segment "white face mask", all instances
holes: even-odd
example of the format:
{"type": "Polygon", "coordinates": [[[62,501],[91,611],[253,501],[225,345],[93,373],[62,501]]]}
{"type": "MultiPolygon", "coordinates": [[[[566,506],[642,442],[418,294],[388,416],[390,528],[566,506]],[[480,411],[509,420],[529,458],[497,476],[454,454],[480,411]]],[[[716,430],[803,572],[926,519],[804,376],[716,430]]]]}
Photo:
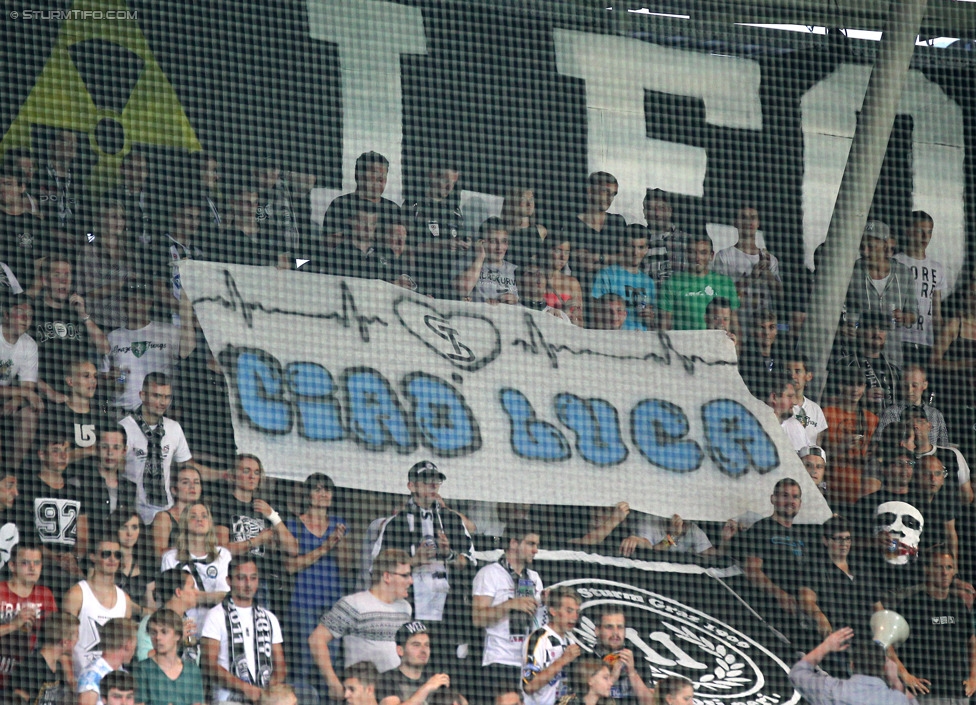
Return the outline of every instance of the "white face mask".
{"type": "Polygon", "coordinates": [[[875,533],[887,532],[895,544],[895,550],[886,553],[885,558],[889,563],[899,565],[905,564],[909,561],[909,557],[917,555],[924,523],[924,519],[921,513],[913,506],[905,502],[897,501],[890,501],[879,505],[876,511],[875,533]]]}

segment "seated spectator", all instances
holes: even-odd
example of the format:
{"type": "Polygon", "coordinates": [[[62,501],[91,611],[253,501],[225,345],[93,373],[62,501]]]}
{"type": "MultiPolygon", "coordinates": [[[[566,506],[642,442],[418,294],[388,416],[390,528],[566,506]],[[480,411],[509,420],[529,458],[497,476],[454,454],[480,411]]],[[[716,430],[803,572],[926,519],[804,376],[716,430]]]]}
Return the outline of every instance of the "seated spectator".
{"type": "Polygon", "coordinates": [[[695,692],[693,684],[687,679],[680,676],[670,676],[657,682],[655,686],[655,705],[692,705],[694,698],[695,692]]]}
{"type": "MultiPolygon", "coordinates": [[[[62,606],[65,611],[77,616],[80,621],[79,638],[73,652],[74,673],[80,674],[100,658],[105,647],[104,627],[110,620],[117,619],[124,625],[132,616],[140,614],[141,609],[115,582],[121,559],[121,550],[117,537],[107,534],[92,544],[89,556],[92,566],[86,578],[73,585],[64,597],[62,606]]],[[[131,635],[133,652],[135,647],[136,624],[132,624],[131,635]]],[[[118,649],[126,639],[120,638],[115,644],[118,649]]],[[[122,629],[128,636],[128,626],[122,629]]]]}
{"type": "MultiPolygon", "coordinates": [[[[611,695],[617,702],[644,705],[654,705],[653,693],[638,670],[632,649],[625,648],[627,637],[626,615],[620,608],[611,604],[600,607],[594,620],[595,633],[597,640],[592,653],[609,667],[612,686],[611,695]]],[[[580,659],[574,666],[575,671],[584,660],[580,659]]]]}
{"type": "Polygon", "coordinates": [[[580,282],[583,291],[590,292],[597,272],[604,267],[615,262],[617,248],[627,223],[621,215],[607,213],[619,189],[617,179],[611,174],[602,171],[589,174],[587,182],[585,209],[566,223],[565,230],[572,244],[572,273],[580,282]]]}
{"type": "Polygon", "coordinates": [[[773,410],[794,450],[798,452],[805,447],[807,440],[805,431],[802,425],[793,414],[793,403],[795,395],[795,388],[791,379],[784,374],[776,375],[770,374],[762,383],[762,398],[769,407],[773,410]]]}
{"type": "MultiPolygon", "coordinates": [[[[16,289],[26,288],[30,294],[34,294],[35,278],[39,278],[39,268],[42,260],[52,248],[48,226],[38,214],[34,214],[25,205],[22,198],[26,185],[23,173],[14,160],[5,156],[0,162],[0,260],[7,268],[17,285],[16,289]]],[[[9,288],[14,289],[12,281],[9,288]]]]}
{"type": "Polygon", "coordinates": [[[463,270],[454,280],[457,292],[461,297],[477,302],[518,304],[519,296],[515,275],[516,265],[505,259],[509,244],[509,236],[503,222],[498,218],[487,218],[479,229],[478,238],[474,248],[474,258],[470,266],[463,270]]]}
{"type": "Polygon", "coordinates": [[[794,400],[794,414],[806,431],[808,445],[813,446],[819,445],[827,426],[826,418],[820,405],[805,395],[806,387],[813,379],[813,373],[805,356],[801,353],[794,351],[785,351],[782,356],[786,373],[791,377],[796,393],[794,400]]]}
{"type": "Polygon", "coordinates": [[[660,286],[676,272],[683,271],[687,268],[687,250],[689,235],[678,228],[672,220],[673,210],[668,194],[659,189],[647,189],[643,202],[643,211],[650,237],[648,253],[642,266],[642,270],[653,278],[660,286]]]}
{"type": "Polygon", "coordinates": [[[931,422],[923,408],[910,408],[904,412],[902,423],[910,423],[914,430],[913,439],[916,458],[920,459],[930,456],[937,456],[945,469],[947,479],[951,478],[952,495],[964,504],[971,504],[973,500],[973,491],[969,464],[959,449],[952,446],[933,445],[931,441],[931,422]]]}
{"type": "Polygon", "coordinates": [[[33,307],[31,299],[23,295],[1,298],[2,316],[0,323],[0,410],[0,420],[5,426],[12,425],[13,442],[6,446],[8,434],[0,435],[0,448],[5,456],[0,465],[12,469],[18,469],[33,445],[39,415],[44,411],[45,405],[37,390],[38,374],[38,350],[35,342],[28,333],[31,328],[33,307]]]}
{"type": "Polygon", "coordinates": [[[627,320],[627,310],[625,302],[618,294],[608,293],[599,298],[591,300],[588,313],[589,319],[587,327],[592,329],[603,330],[622,330],[627,320]]]}
{"type": "Polygon", "coordinates": [[[198,502],[187,507],[181,516],[175,548],[166,551],[161,558],[161,571],[179,568],[193,576],[197,592],[195,609],[187,613],[201,625],[208,608],[222,601],[230,589],[227,579],[232,556],[226,548],[217,545],[216,533],[208,505],[198,502]]]}
{"type": "Polygon", "coordinates": [[[736,312],[740,305],[736,288],[730,277],[709,271],[714,249],[712,242],[707,235],[691,236],[688,246],[688,267],[686,271],[677,273],[669,278],[660,297],[661,330],[705,330],[705,311],[710,301],[717,296],[730,301],[732,312],[731,331],[737,334],[739,327],[736,312]]]}
{"type": "Polygon", "coordinates": [[[74,471],[68,473],[67,481],[74,491],[85,496],[88,500],[87,504],[92,526],[104,526],[109,515],[121,506],[135,507],[137,489],[134,483],[124,476],[124,465],[127,448],[125,431],[120,425],[104,423],[95,430],[97,439],[96,448],[96,456],[78,464],[74,471]]]}
{"type": "Polygon", "coordinates": [[[98,705],[135,705],[135,682],[131,673],[123,670],[118,670],[107,674],[102,678],[99,688],[99,696],[98,705]]]}
{"type": "Polygon", "coordinates": [[[883,478],[882,488],[863,497],[855,504],[850,513],[852,520],[852,531],[859,547],[872,541],[884,525],[890,525],[887,537],[891,543],[887,550],[886,560],[891,563],[902,564],[914,562],[918,555],[926,524],[931,525],[932,519],[927,507],[923,506],[918,495],[912,489],[915,461],[911,453],[900,448],[880,449],[883,478]]]}
{"type": "Polygon", "coordinates": [[[778,311],[783,292],[783,286],[779,271],[779,260],[758,244],[757,237],[760,221],[758,209],[751,205],[743,205],[738,209],[735,220],[738,237],[736,244],[715,254],[711,271],[730,277],[735,283],[741,306],[739,310],[739,324],[744,331],[751,327],[754,317],[761,311],[778,311]]]}
{"type": "Polygon", "coordinates": [[[139,702],[148,705],[196,705],[204,702],[204,690],[201,672],[196,663],[180,659],[179,646],[183,638],[183,622],[180,614],[169,609],[161,608],[148,617],[147,625],[154,653],[134,666],[134,675],[139,695],[139,702]]]}
{"type": "MultiPolygon", "coordinates": [[[[296,213],[293,207],[293,189],[283,170],[280,157],[275,152],[270,152],[257,158],[251,170],[251,180],[258,191],[258,204],[257,218],[269,244],[273,244],[277,251],[278,268],[292,268],[295,254],[301,251],[300,234],[296,213]]],[[[296,187],[302,188],[297,182],[296,187]]]]}
{"type": "Polygon", "coordinates": [[[882,487],[882,472],[881,449],[897,447],[909,452],[913,457],[916,450],[916,434],[914,428],[914,422],[907,419],[903,421],[897,421],[889,426],[881,433],[875,432],[872,438],[868,453],[863,466],[861,486],[862,494],[868,494],[876,491],[882,487]]]}
{"type": "Polygon", "coordinates": [[[372,584],[369,590],[346,596],[339,600],[328,613],[324,614],[307,642],[322,676],[328,685],[330,697],[336,700],[343,685],[336,675],[328,645],[333,639],[342,638],[344,661],[348,667],[366,661],[371,662],[380,673],[396,668],[399,664],[395,640],[396,631],[411,618],[412,610],[406,599],[413,581],[410,556],[400,549],[389,549],[379,553],[372,565],[372,584]]]}
{"type": "Polygon", "coordinates": [[[431,656],[430,634],[423,622],[415,621],[402,625],[396,632],[396,650],[400,660],[399,667],[381,674],[376,690],[376,697],[381,705],[399,705],[403,703],[411,705],[427,703],[431,695],[440,688],[449,689],[451,685],[450,675],[446,673],[435,673],[429,676],[425,671],[431,656]]]}
{"type": "Polygon", "coordinates": [[[927,524],[924,528],[920,550],[925,551],[938,547],[942,550],[949,551],[958,562],[959,556],[959,538],[956,528],[956,520],[961,508],[958,498],[951,490],[946,488],[946,469],[939,458],[933,454],[917,458],[912,488],[927,524]]]}
{"type": "Polygon", "coordinates": [[[531,266],[542,267],[544,263],[541,258],[544,251],[548,232],[547,228],[536,221],[536,204],[534,191],[530,188],[516,187],[506,191],[502,206],[500,217],[509,235],[509,245],[508,260],[521,269],[531,266]]]}
{"type": "Polygon", "coordinates": [[[550,314],[567,323],[572,323],[571,319],[564,310],[550,306],[547,302],[547,297],[551,294],[547,290],[547,276],[540,267],[530,266],[525,269],[519,268],[516,273],[518,288],[520,295],[519,303],[526,308],[550,314]]]}
{"type": "Polygon", "coordinates": [[[116,584],[120,587],[140,606],[150,606],[155,604],[149,588],[157,573],[155,566],[156,560],[148,541],[145,537],[145,529],[138,514],[131,505],[121,505],[108,518],[107,523],[120,545],[122,556],[118,571],[115,576],[116,584]]]}
{"type": "Polygon", "coordinates": [[[153,213],[146,186],[150,175],[148,162],[144,153],[138,149],[132,149],[123,157],[119,170],[121,184],[105,193],[105,197],[120,202],[126,217],[126,226],[123,232],[127,239],[125,245],[131,248],[148,246],[151,242],[154,228],[153,221],[153,213]]]}
{"type": "Polygon", "coordinates": [[[303,246],[302,257],[309,260],[310,271],[322,271],[329,266],[325,264],[334,260],[334,251],[349,235],[349,222],[361,212],[375,216],[374,223],[394,222],[399,220],[400,208],[392,201],[383,197],[387,183],[389,163],[386,157],[375,152],[364,152],[357,158],[355,169],[356,188],[354,192],[341,195],[334,199],[326,211],[320,233],[303,246]]]}
{"type": "Polygon", "coordinates": [[[854,504],[867,490],[862,484],[862,475],[867,454],[878,423],[878,417],[866,409],[862,401],[865,390],[864,378],[859,368],[838,368],[828,380],[835,392],[823,409],[828,425],[823,445],[833,460],[826,478],[831,505],[854,504]]]}
{"type": "Polygon", "coordinates": [[[423,292],[437,298],[456,299],[452,280],[454,272],[466,269],[471,259],[469,251],[472,245],[470,237],[465,231],[465,221],[460,206],[460,195],[456,188],[460,173],[454,161],[441,157],[433,157],[427,169],[423,197],[415,201],[410,207],[412,226],[410,235],[420,287],[423,292]]]}
{"type": "Polygon", "coordinates": [[[568,263],[571,257],[571,241],[565,231],[558,231],[550,234],[543,251],[543,268],[546,278],[546,287],[544,298],[548,307],[565,312],[573,324],[583,327],[586,312],[584,298],[580,283],[576,277],[566,273],[568,263]]]}
{"type": "Polygon", "coordinates": [[[192,325],[179,328],[168,322],[153,321],[150,315],[153,303],[152,289],[142,281],[129,281],[125,297],[126,301],[127,322],[125,326],[117,328],[108,333],[109,353],[104,357],[101,369],[108,381],[112,403],[118,410],[134,411],[141,405],[140,394],[144,378],[152,371],[170,375],[178,361],[189,356],[195,347],[196,342],[192,325]]]}
{"type": "Polygon", "coordinates": [[[894,323],[895,330],[886,336],[883,349],[885,357],[895,366],[902,364],[902,330],[914,327],[918,316],[918,302],[915,296],[914,277],[906,266],[892,258],[893,252],[889,251],[892,235],[888,225],[878,220],[869,220],[866,224],[861,243],[861,257],[855,264],[846,298],[846,309],[849,315],[858,315],[863,328],[865,316],[882,317],[888,321],[886,332],[894,323]]]}
{"type": "Polygon", "coordinates": [[[100,656],[79,673],[77,688],[79,705],[100,705],[104,702],[101,696],[100,686],[104,678],[111,672],[126,670],[122,668],[131,661],[135,653],[136,633],[136,624],[125,618],[111,619],[102,625],[99,633],[101,652],[100,656]]]}
{"type": "Polygon", "coordinates": [[[379,221],[376,235],[377,257],[379,276],[386,281],[401,287],[421,294],[426,293],[420,287],[414,259],[407,246],[408,230],[406,223],[399,217],[379,221]]]}
{"type": "Polygon", "coordinates": [[[255,601],[260,579],[259,569],[250,556],[244,556],[232,562],[229,573],[231,588],[230,596],[207,612],[202,632],[202,662],[204,671],[216,687],[215,702],[257,702],[263,689],[284,682],[287,672],[282,635],[277,617],[255,601]]]}
{"type": "Polygon", "coordinates": [[[631,225],[626,228],[619,241],[618,263],[602,268],[596,273],[591,295],[595,300],[607,293],[615,293],[623,299],[627,307],[627,317],[624,322],[623,330],[652,330],[655,326],[656,287],[653,279],[639,269],[648,250],[647,230],[641,225],[631,225]]]}
{"type": "Polygon", "coordinates": [[[10,578],[0,583],[0,614],[4,615],[4,623],[0,625],[0,688],[5,690],[10,687],[10,677],[13,671],[35,647],[44,622],[58,611],[54,596],[49,589],[39,584],[43,563],[41,549],[32,543],[22,542],[12,547],[7,573],[10,578]]]}
{"type": "Polygon", "coordinates": [[[379,678],[379,674],[375,665],[370,662],[362,662],[346,667],[340,684],[343,689],[343,700],[350,705],[378,705],[376,694],[379,678]]]}
{"type": "Polygon", "coordinates": [[[51,253],[41,269],[41,291],[34,301],[33,322],[33,336],[38,348],[38,367],[39,385],[49,397],[62,402],[64,396],[58,396],[68,363],[73,360],[85,359],[95,363],[98,356],[109,353],[108,339],[88,313],[85,300],[72,286],[72,266],[66,253],[51,253]]]}
{"type": "Polygon", "coordinates": [[[87,506],[85,493],[68,486],[64,474],[68,464],[70,441],[66,431],[57,427],[42,430],[38,441],[37,460],[30,475],[23,478],[19,503],[27,517],[21,527],[29,531],[30,538],[42,547],[44,558],[44,584],[52,589],[56,597],[60,597],[74,581],[83,576],[77,560],[85,555],[88,532],[87,506]]]}
{"type": "Polygon", "coordinates": [[[320,616],[330,610],[343,595],[340,567],[351,565],[349,542],[345,540],[347,524],[343,518],[331,512],[336,487],[330,477],[321,473],[312,473],[305,481],[302,488],[303,513],[287,520],[287,527],[298,543],[298,554],[284,558],[284,568],[293,578],[293,590],[289,607],[285,612],[286,622],[285,632],[291,643],[288,653],[293,654],[290,663],[292,673],[307,681],[313,679],[314,665],[307,644],[320,616]]]}
{"type": "Polygon", "coordinates": [[[750,316],[751,325],[742,327],[741,352],[738,363],[740,375],[753,395],[762,398],[764,394],[765,380],[770,376],[783,376],[786,372],[786,363],[784,356],[787,352],[782,344],[776,345],[778,331],[776,314],[768,309],[753,312],[750,316]]]}
{"type": "Polygon", "coordinates": [[[135,265],[130,259],[128,244],[125,240],[126,217],[122,202],[104,197],[95,208],[92,230],[88,236],[89,240],[79,250],[76,270],[77,290],[84,298],[91,317],[102,330],[111,330],[125,325],[125,307],[124,294],[128,281],[135,273],[135,265]]]}
{"type": "Polygon", "coordinates": [[[282,556],[296,556],[300,547],[286,524],[274,507],[259,496],[265,471],[260,459],[252,454],[240,454],[232,475],[233,486],[230,492],[218,493],[212,506],[214,521],[218,544],[230,551],[232,556],[249,556],[255,562],[262,577],[262,588],[258,601],[281,613],[285,606],[282,582],[283,569],[282,556]]]}
{"type": "Polygon", "coordinates": [[[170,491],[174,499],[173,505],[167,509],[159,512],[155,516],[151,526],[153,541],[154,552],[157,557],[161,557],[168,549],[175,547],[179,531],[179,523],[185,509],[191,505],[199,502],[202,496],[203,484],[201,474],[196,467],[184,466],[179,468],[176,474],[171,476],[170,491]]]}
{"type": "Polygon", "coordinates": [[[76,616],[65,612],[51,614],[43,623],[36,650],[24,654],[24,659],[11,676],[9,692],[16,696],[12,701],[18,705],[33,705],[41,703],[64,703],[76,701],[72,686],[75,680],[70,668],[70,659],[79,631],[79,621],[76,616]]]}

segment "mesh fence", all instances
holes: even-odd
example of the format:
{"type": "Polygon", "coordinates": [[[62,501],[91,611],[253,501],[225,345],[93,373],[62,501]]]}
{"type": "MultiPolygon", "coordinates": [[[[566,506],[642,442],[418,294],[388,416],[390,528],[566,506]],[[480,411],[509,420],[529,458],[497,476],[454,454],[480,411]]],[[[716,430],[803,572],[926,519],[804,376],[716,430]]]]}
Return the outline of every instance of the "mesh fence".
{"type": "Polygon", "coordinates": [[[976,452],[976,298],[969,243],[974,111],[968,15],[939,12],[924,19],[907,69],[891,59],[899,34],[875,11],[757,9],[751,17],[587,3],[380,2],[186,3],[79,1],[68,5],[7,4],[0,32],[0,295],[0,698],[19,705],[139,703],[429,703],[775,703],[816,702],[826,679],[867,674],[852,702],[902,702],[887,687],[963,703],[976,689],[974,524],[969,460],[976,452]]]}

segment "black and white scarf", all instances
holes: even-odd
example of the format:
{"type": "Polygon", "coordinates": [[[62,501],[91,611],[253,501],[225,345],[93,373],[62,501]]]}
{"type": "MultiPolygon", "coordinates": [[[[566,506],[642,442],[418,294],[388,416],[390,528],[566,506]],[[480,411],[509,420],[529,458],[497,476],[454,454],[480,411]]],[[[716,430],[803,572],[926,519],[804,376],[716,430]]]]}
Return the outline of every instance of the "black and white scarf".
{"type": "Polygon", "coordinates": [[[248,664],[244,644],[244,632],[232,597],[228,596],[222,603],[225,614],[227,632],[230,637],[229,650],[229,659],[230,669],[237,678],[246,683],[263,689],[269,686],[273,669],[272,654],[272,627],[268,612],[258,605],[253,603],[252,609],[254,629],[254,651],[256,666],[253,676],[248,664]]]}
{"type": "Polygon", "coordinates": [[[152,506],[163,507],[167,506],[169,502],[164,475],[161,441],[164,434],[164,427],[163,418],[159,419],[155,429],[151,428],[143,417],[141,406],[132,416],[147,440],[147,454],[143,474],[143,483],[147,503],[152,506]]]}

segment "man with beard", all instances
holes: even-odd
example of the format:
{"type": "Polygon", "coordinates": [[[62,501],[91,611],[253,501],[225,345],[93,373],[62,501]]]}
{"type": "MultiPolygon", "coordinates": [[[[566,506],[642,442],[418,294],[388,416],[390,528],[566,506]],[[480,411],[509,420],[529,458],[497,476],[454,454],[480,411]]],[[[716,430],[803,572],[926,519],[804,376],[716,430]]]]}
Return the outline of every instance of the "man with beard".
{"type": "Polygon", "coordinates": [[[637,670],[632,650],[625,648],[626,632],[626,618],[623,612],[615,611],[611,605],[598,612],[595,622],[595,633],[597,641],[593,651],[611,668],[611,676],[614,682],[611,695],[616,703],[637,703],[641,705],[651,705],[653,701],[653,692],[646,684],[637,670]]]}

